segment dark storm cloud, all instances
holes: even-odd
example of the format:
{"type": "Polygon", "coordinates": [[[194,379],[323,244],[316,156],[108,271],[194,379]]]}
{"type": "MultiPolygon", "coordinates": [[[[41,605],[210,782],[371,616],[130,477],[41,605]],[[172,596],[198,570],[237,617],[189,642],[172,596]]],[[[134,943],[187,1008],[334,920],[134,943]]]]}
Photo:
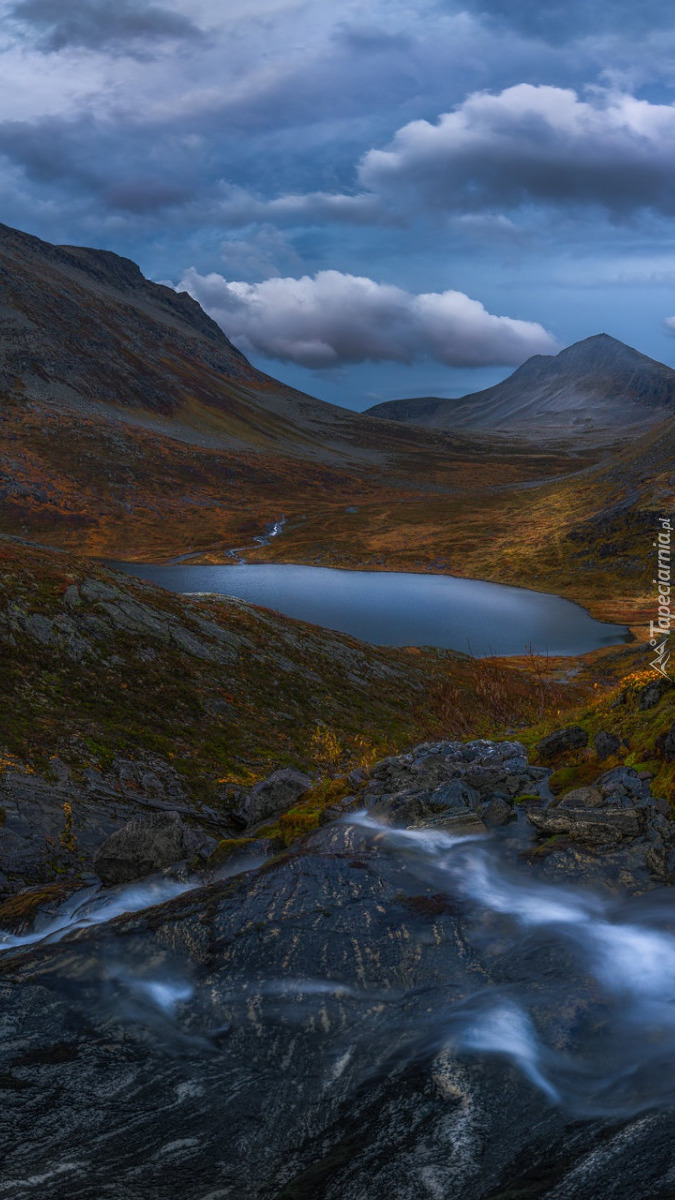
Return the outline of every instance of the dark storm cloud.
{"type": "Polygon", "coordinates": [[[65,121],[59,117],[35,122],[6,121],[0,125],[0,152],[13,163],[21,167],[28,179],[38,183],[54,183],[68,179],[73,184],[89,188],[97,185],[96,157],[94,150],[101,141],[93,119],[82,118],[77,122],[65,121]]]}
{"type": "Polygon", "coordinates": [[[6,122],[0,125],[0,155],[14,165],[20,167],[29,183],[63,189],[66,195],[87,198],[102,211],[107,210],[149,215],[171,206],[184,204],[193,198],[195,183],[189,170],[190,151],[168,139],[163,150],[155,151],[152,165],[145,131],[127,131],[123,138],[117,130],[102,128],[94,118],[83,117],[76,121],[54,118],[33,122],[6,122]]]}
{"type": "Polygon", "coordinates": [[[583,37],[620,31],[625,37],[631,33],[643,33],[651,29],[670,28],[675,24],[675,15],[669,0],[573,0],[462,0],[456,4],[443,3],[441,7],[456,10],[468,10],[501,25],[514,29],[527,36],[558,40],[573,40],[583,37]]]}
{"type": "Polygon", "coordinates": [[[101,189],[101,197],[109,207],[140,215],[155,213],[165,208],[185,204],[193,195],[188,187],[177,182],[140,175],[104,185],[101,189]]]}
{"type": "Polygon", "coordinates": [[[122,47],[127,51],[144,53],[149,42],[165,40],[199,39],[204,35],[186,16],[157,6],[131,0],[21,0],[10,10],[15,19],[25,25],[32,26],[38,33],[38,46],[48,52],[56,52],[68,47],[78,47],[96,50],[114,50],[122,47]]]}
{"type": "Polygon", "coordinates": [[[414,51],[415,42],[412,37],[403,33],[391,33],[385,29],[374,26],[358,25],[345,25],[337,29],[333,37],[334,42],[347,48],[350,52],[369,55],[380,54],[400,53],[409,54],[414,51]]]}

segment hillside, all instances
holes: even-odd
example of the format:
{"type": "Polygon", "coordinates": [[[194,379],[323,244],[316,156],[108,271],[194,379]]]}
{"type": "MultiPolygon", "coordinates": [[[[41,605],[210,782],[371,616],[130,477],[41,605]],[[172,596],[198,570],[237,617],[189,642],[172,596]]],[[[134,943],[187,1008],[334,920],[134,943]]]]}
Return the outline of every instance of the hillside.
{"type": "Polygon", "coordinates": [[[312,512],[304,522],[288,525],[283,541],[264,550],[259,557],[369,569],[428,570],[557,592],[584,605],[600,620],[628,622],[643,635],[655,605],[651,548],[659,517],[672,513],[675,497],[675,423],[674,416],[613,453],[602,462],[559,479],[469,490],[452,496],[410,496],[400,503],[372,499],[347,519],[337,507],[327,503],[312,512]]]}
{"type": "Polygon", "coordinates": [[[265,450],[334,462],[381,462],[407,445],[432,448],[429,437],[392,435],[370,419],[304,395],[257,371],[189,295],[145,279],[136,264],[109,251],[83,247],[55,246],[6,226],[0,226],[0,302],[3,321],[0,342],[0,387],[7,398],[18,397],[27,411],[43,405],[55,411],[147,429],[187,444],[225,449],[265,450]]]}
{"type": "MultiPolygon", "coordinates": [[[[0,861],[0,890],[52,877],[59,863],[58,844],[64,825],[64,804],[71,805],[74,831],[86,857],[108,831],[139,811],[174,807],[219,837],[227,831],[235,790],[285,766],[325,773],[383,756],[423,738],[471,728],[480,732],[535,718],[545,709],[573,702],[588,689],[588,681],[558,687],[552,674],[543,682],[528,664],[480,663],[452,651],[380,648],[226,597],[180,597],[79,558],[0,536],[0,861]]],[[[631,661],[629,647],[619,652],[620,661],[631,661]]]]}
{"type": "Polygon", "coordinates": [[[367,410],[370,416],[442,430],[474,431],[487,430],[551,437],[570,437],[610,442],[634,429],[640,432],[675,413],[675,371],[603,333],[576,343],[554,356],[532,356],[501,384],[457,399],[425,398],[384,402],[367,410]]]}
{"type": "Polygon", "coordinates": [[[495,447],[490,438],[462,434],[445,436],[373,419],[305,396],[256,371],[191,297],[145,280],[136,264],[105,251],[51,245],[4,226],[0,228],[0,531],[113,557],[159,558],[189,549],[220,549],[244,543],[282,513],[301,515],[328,498],[347,506],[374,496],[378,490],[456,490],[472,484],[478,464],[485,480],[501,483],[562,473],[572,465],[566,453],[544,451],[535,456],[518,444],[495,447]]]}

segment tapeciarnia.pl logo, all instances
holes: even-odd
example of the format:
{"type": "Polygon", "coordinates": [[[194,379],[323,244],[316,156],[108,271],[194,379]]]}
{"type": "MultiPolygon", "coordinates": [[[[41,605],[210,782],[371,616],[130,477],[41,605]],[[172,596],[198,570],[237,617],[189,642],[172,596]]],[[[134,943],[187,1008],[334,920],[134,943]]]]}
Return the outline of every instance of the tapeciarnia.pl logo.
{"type": "Polygon", "coordinates": [[[652,582],[657,585],[658,603],[658,618],[650,621],[650,645],[653,649],[655,656],[650,665],[655,671],[668,678],[668,665],[670,657],[668,642],[672,622],[671,599],[671,519],[663,516],[659,521],[659,530],[656,541],[653,545],[657,552],[657,568],[656,577],[652,582]]]}

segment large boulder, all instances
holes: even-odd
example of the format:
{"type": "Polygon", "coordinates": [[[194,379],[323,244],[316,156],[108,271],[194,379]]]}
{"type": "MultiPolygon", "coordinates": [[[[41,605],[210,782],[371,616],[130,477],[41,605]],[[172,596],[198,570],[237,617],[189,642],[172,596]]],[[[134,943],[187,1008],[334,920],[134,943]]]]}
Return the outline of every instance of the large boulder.
{"type": "Polygon", "coordinates": [[[588,845],[601,845],[639,837],[644,830],[646,823],[646,815],[645,810],[609,808],[596,809],[582,808],[564,808],[559,807],[542,811],[532,810],[528,812],[528,819],[540,834],[550,837],[554,835],[564,835],[572,840],[588,845]]]}
{"type": "Polygon", "coordinates": [[[660,701],[662,697],[671,685],[669,680],[661,679],[654,679],[645,686],[639,694],[638,706],[642,710],[647,710],[657,705],[660,701]]]}
{"type": "Polygon", "coordinates": [[[620,739],[615,735],[607,731],[601,730],[594,736],[594,749],[599,760],[603,761],[607,758],[617,753],[620,747],[620,739]]]}
{"type": "Polygon", "coordinates": [[[248,796],[243,799],[233,815],[238,822],[246,826],[255,825],[285,811],[313,786],[311,778],[298,770],[287,768],[277,771],[254,787],[248,796]]]}
{"type": "Polygon", "coordinates": [[[606,803],[605,796],[595,787],[586,786],[574,789],[566,794],[560,801],[558,807],[561,809],[594,809],[603,807],[606,803]]]}
{"type": "Polygon", "coordinates": [[[135,818],[109,836],[94,855],[94,868],[103,885],[110,886],[131,882],[183,860],[199,855],[206,857],[217,845],[215,840],[195,830],[184,823],[177,812],[169,811],[143,817],[135,818]]]}
{"type": "Polygon", "coordinates": [[[632,803],[637,802],[649,803],[651,796],[649,782],[641,778],[633,768],[621,766],[607,771],[593,784],[602,794],[607,804],[616,804],[620,798],[632,803]]]}
{"type": "Polygon", "coordinates": [[[542,758],[552,758],[565,751],[582,748],[588,745],[589,737],[588,732],[579,726],[573,726],[558,730],[545,737],[537,744],[536,748],[542,758]]]}
{"type": "Polygon", "coordinates": [[[408,790],[393,794],[385,794],[377,798],[371,810],[377,817],[382,817],[396,825],[408,827],[435,827],[457,834],[484,832],[486,827],[475,811],[480,804],[480,794],[461,780],[456,779],[433,790],[424,792],[408,790]]]}

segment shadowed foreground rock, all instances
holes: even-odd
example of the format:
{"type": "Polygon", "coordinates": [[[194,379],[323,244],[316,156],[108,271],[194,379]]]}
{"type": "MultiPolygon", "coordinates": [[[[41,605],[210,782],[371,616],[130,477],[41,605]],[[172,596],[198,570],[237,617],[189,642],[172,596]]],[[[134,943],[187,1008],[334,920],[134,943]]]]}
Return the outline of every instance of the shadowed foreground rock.
{"type": "Polygon", "coordinates": [[[178,862],[201,854],[205,859],[216,846],[217,842],[185,824],[177,812],[170,811],[132,820],[111,835],[95,853],[93,861],[94,869],[104,885],[109,886],[131,882],[178,862]]]}
{"type": "MultiPolygon", "coordinates": [[[[572,1054],[588,1023],[593,1046],[604,1043],[587,978],[564,943],[517,934],[479,901],[493,883],[488,869],[474,905],[455,896],[441,858],[430,857],[428,838],[448,838],[437,825],[442,790],[451,818],[461,804],[474,814],[487,802],[488,774],[503,791],[511,762],[518,786],[531,769],[515,743],[505,752],[441,743],[377,766],[363,788],[397,785],[398,799],[388,814],[385,790],[375,794],[384,821],[401,814],[406,787],[414,828],[404,835],[374,822],[328,824],[289,852],[239,878],[217,882],[142,913],[69,934],[61,943],[17,950],[0,959],[0,997],[4,1023],[0,1084],[6,1096],[0,1139],[3,1158],[0,1197],[15,1200],[405,1200],[664,1200],[673,1194],[675,1117],[668,1111],[593,1117],[555,1100],[529,1065],[459,1050],[451,1037],[458,1013],[467,1012],[478,1029],[499,1029],[484,1004],[496,988],[507,1004],[525,988],[534,999],[537,1022],[563,1054],[572,1054]],[[568,989],[564,1013],[554,979],[568,989]]],[[[462,886],[471,873],[472,855],[492,846],[513,871],[532,835],[516,804],[513,819],[490,838],[473,839],[456,879],[462,886]]],[[[636,890],[653,888],[643,852],[633,859],[636,890]]],[[[535,887],[542,874],[526,861],[518,870],[535,887]]]]}
{"type": "Polygon", "coordinates": [[[246,826],[253,825],[274,816],[288,808],[313,785],[311,778],[300,771],[290,768],[285,768],[275,772],[268,778],[255,785],[249,795],[245,797],[233,815],[239,823],[246,826]]]}
{"type": "Polygon", "coordinates": [[[537,749],[543,758],[551,758],[564,751],[587,746],[589,739],[588,732],[579,726],[572,726],[554,732],[542,739],[537,745],[537,749]]]}

